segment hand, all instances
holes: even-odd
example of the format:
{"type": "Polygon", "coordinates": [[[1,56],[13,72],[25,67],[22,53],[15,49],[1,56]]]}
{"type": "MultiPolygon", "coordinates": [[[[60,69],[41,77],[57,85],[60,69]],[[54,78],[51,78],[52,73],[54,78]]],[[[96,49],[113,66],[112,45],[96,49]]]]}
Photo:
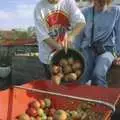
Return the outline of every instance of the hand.
{"type": "Polygon", "coordinates": [[[73,37],[71,33],[65,33],[64,40],[64,45],[65,53],[67,53],[67,49],[72,47],[72,43],[73,37]]]}
{"type": "Polygon", "coordinates": [[[58,44],[56,51],[58,51],[62,49],[64,47],[60,44],[58,44]]]}
{"type": "Polygon", "coordinates": [[[114,65],[120,65],[120,57],[116,58],[113,62],[114,65]]]}
{"type": "Polygon", "coordinates": [[[67,37],[68,44],[68,48],[72,48],[72,42],[74,38],[74,37],[71,32],[69,33],[68,34],[68,39],[67,37]]]}
{"type": "Polygon", "coordinates": [[[57,40],[59,41],[57,41],[60,46],[65,50],[65,53],[67,53],[68,43],[68,37],[66,32],[64,36],[60,36],[62,37],[60,39],[57,40]],[[62,38],[62,41],[61,39],[62,38]]]}
{"type": "Polygon", "coordinates": [[[58,44],[62,47],[60,48],[64,48],[65,52],[66,53],[67,53],[67,49],[72,47],[72,44],[73,36],[71,32],[66,32],[63,38],[62,37],[62,42],[59,38],[58,40],[58,44]]]}

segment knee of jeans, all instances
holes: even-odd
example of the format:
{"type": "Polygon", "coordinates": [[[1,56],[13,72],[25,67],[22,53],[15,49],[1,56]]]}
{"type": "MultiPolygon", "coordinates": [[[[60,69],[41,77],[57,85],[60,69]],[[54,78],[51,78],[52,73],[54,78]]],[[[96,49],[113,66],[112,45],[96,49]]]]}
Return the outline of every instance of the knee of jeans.
{"type": "Polygon", "coordinates": [[[105,73],[98,71],[94,70],[92,76],[93,79],[104,79],[105,77],[105,73]]]}
{"type": "Polygon", "coordinates": [[[102,73],[98,72],[94,72],[93,75],[92,80],[92,84],[97,84],[95,85],[107,87],[107,85],[106,76],[102,73]]]}
{"type": "Polygon", "coordinates": [[[105,60],[107,60],[107,62],[111,64],[114,60],[115,58],[111,52],[105,52],[105,54],[103,54],[100,56],[98,56],[105,60]]]}
{"type": "Polygon", "coordinates": [[[82,76],[79,81],[81,83],[79,84],[84,84],[88,82],[89,80],[89,76],[86,74],[82,76]]]}

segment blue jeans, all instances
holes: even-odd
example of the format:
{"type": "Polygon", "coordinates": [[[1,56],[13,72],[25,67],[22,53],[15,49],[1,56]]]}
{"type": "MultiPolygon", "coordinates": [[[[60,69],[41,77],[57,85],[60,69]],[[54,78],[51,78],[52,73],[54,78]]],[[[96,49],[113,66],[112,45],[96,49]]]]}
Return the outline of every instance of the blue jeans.
{"type": "Polygon", "coordinates": [[[94,53],[91,48],[87,47],[89,48],[82,49],[82,51],[81,51],[84,57],[86,66],[85,70],[85,74],[83,76],[80,81],[81,84],[84,84],[90,80],[91,80],[92,84],[92,85],[96,85],[100,86],[107,87],[107,83],[106,76],[108,71],[111,66],[113,61],[115,58],[112,53],[107,51],[104,53],[98,56],[94,54],[94,53]]]}

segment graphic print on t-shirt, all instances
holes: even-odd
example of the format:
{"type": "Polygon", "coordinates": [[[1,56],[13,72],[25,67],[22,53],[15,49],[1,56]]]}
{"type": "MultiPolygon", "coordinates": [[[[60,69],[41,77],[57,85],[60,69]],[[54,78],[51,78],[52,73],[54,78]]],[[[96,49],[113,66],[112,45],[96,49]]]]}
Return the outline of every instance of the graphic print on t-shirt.
{"type": "Polygon", "coordinates": [[[47,15],[46,19],[48,28],[49,28],[49,32],[50,30],[49,34],[52,38],[56,38],[57,40],[57,42],[62,42],[64,39],[65,31],[68,31],[70,28],[70,23],[68,17],[68,15],[62,11],[57,11],[59,10],[55,11],[54,11],[47,15]]]}

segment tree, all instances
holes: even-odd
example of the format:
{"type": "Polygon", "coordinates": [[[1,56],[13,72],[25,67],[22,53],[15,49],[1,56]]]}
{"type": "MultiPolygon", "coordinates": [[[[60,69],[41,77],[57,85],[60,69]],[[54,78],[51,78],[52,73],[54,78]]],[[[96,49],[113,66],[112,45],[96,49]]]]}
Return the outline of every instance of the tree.
{"type": "Polygon", "coordinates": [[[0,32],[0,40],[4,39],[3,38],[2,32],[0,32]]]}
{"type": "Polygon", "coordinates": [[[35,32],[35,27],[31,26],[29,28],[28,26],[27,33],[28,31],[28,36],[32,38],[34,36],[35,32]]]}

